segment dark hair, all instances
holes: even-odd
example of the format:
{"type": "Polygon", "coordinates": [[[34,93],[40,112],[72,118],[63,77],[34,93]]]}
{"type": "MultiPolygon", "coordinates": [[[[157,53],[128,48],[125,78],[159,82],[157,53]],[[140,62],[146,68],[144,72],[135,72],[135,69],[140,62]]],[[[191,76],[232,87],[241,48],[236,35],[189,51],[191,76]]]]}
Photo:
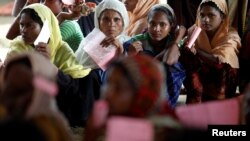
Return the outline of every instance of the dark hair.
{"type": "Polygon", "coordinates": [[[147,20],[149,21],[149,20],[153,15],[154,13],[159,12],[163,12],[168,20],[171,26],[171,28],[170,33],[174,33],[177,25],[177,23],[175,15],[172,13],[171,12],[167,7],[163,6],[156,6],[150,10],[148,14],[147,20]]]}
{"type": "Polygon", "coordinates": [[[207,1],[209,2],[205,2],[200,5],[200,11],[203,7],[207,6],[215,8],[218,12],[220,12],[222,19],[225,15],[226,14],[222,12],[224,11],[219,10],[221,9],[216,5],[217,4],[211,1],[207,1]]]}
{"type": "Polygon", "coordinates": [[[33,9],[29,8],[26,8],[22,10],[21,13],[21,14],[25,14],[24,13],[29,15],[33,21],[37,23],[42,27],[43,25],[43,23],[37,12],[33,9]]]}

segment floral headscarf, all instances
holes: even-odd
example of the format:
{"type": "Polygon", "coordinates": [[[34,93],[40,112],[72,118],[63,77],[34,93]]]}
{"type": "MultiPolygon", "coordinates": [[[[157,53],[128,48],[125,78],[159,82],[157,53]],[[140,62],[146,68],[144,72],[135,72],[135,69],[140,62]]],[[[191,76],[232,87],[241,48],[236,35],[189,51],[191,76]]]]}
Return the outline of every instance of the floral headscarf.
{"type": "Polygon", "coordinates": [[[124,71],[125,73],[126,71],[127,78],[133,82],[133,84],[131,84],[135,89],[134,93],[135,95],[134,100],[130,114],[131,116],[140,117],[144,117],[148,115],[158,104],[163,102],[165,98],[164,94],[165,88],[165,76],[163,71],[163,67],[155,60],[154,61],[151,57],[144,55],[135,55],[137,56],[129,57],[122,58],[117,59],[111,64],[110,68],[113,67],[118,67],[124,71]]]}

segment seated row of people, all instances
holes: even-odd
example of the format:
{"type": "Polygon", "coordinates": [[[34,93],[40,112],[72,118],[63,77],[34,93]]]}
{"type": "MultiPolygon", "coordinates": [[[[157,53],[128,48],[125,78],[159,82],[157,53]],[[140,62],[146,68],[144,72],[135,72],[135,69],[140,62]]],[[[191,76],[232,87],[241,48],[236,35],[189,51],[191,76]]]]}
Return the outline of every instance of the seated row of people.
{"type": "MultiPolygon", "coordinates": [[[[229,28],[227,6],[225,1],[217,0],[204,0],[200,5],[198,11],[196,24],[188,30],[187,35],[185,27],[181,26],[177,26],[175,15],[171,7],[167,4],[158,4],[153,6],[150,10],[147,16],[147,32],[129,38],[124,31],[129,24],[128,14],[125,5],[121,2],[117,0],[104,0],[95,8],[95,28],[103,32],[106,37],[101,41],[101,46],[106,47],[112,45],[117,49],[113,59],[119,56],[133,56],[137,54],[145,54],[160,61],[164,65],[166,77],[165,84],[166,88],[164,97],[172,108],[175,108],[183,81],[187,92],[187,103],[197,103],[210,100],[218,100],[228,98],[235,96],[239,67],[237,53],[240,46],[240,38],[235,30],[229,28]],[[195,26],[200,26],[202,30],[195,43],[191,48],[186,47],[184,36],[188,36],[192,33],[195,26]]],[[[11,52],[8,54],[7,59],[17,53],[29,51],[35,51],[40,53],[47,57],[56,67],[57,81],[59,88],[59,93],[57,97],[57,103],[60,109],[65,115],[72,126],[79,125],[83,125],[87,119],[95,101],[101,97],[100,90],[101,85],[105,85],[106,81],[106,71],[100,70],[98,65],[93,60],[85,51],[84,47],[87,43],[83,40],[75,54],[70,48],[68,44],[63,41],[60,32],[58,20],[50,9],[42,4],[32,4],[24,8],[20,14],[20,32],[21,36],[17,37],[11,44],[11,52]],[[34,43],[40,32],[47,19],[49,24],[50,37],[48,43],[40,43],[36,46],[34,43]],[[94,67],[85,67],[90,64],[94,67]]]]}

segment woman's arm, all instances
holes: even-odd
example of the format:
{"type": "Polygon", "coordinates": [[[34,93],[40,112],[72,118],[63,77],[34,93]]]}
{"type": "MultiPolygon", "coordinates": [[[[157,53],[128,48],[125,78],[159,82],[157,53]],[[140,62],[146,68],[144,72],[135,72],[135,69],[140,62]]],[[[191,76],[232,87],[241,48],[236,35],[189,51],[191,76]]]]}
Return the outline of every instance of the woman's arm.
{"type": "Polygon", "coordinates": [[[211,65],[216,65],[220,63],[218,58],[200,49],[196,49],[196,52],[198,53],[196,53],[200,58],[201,59],[205,62],[211,65]]]}
{"type": "Polygon", "coordinates": [[[182,39],[186,33],[186,28],[183,26],[179,26],[179,27],[176,32],[176,36],[173,42],[173,43],[170,44],[165,52],[165,54],[163,56],[163,62],[164,62],[169,65],[173,65],[173,64],[177,63],[180,55],[179,47],[179,43],[182,39]]]}
{"type": "Polygon", "coordinates": [[[10,27],[6,35],[6,38],[10,40],[13,40],[15,38],[19,35],[20,35],[19,23],[20,17],[21,16],[17,16],[14,21],[14,22],[10,27]]]}

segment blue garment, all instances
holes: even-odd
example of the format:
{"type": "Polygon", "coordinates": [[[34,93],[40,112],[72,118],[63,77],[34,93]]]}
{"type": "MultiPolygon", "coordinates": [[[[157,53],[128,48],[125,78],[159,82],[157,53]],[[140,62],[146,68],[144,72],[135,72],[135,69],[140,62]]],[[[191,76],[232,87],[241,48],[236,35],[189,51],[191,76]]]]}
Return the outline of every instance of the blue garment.
{"type": "Polygon", "coordinates": [[[176,106],[179,96],[180,92],[183,82],[186,77],[186,73],[184,68],[182,64],[179,62],[177,62],[177,63],[171,66],[170,66],[166,64],[163,66],[165,66],[165,70],[167,75],[167,88],[168,96],[169,96],[168,100],[170,104],[173,108],[176,106]]]}
{"type": "MultiPolygon", "coordinates": [[[[177,103],[179,96],[181,88],[181,87],[186,76],[186,73],[184,68],[180,62],[178,62],[175,64],[170,66],[164,63],[163,63],[165,68],[166,76],[166,86],[167,90],[166,92],[166,96],[169,102],[170,106],[175,107],[177,103]]],[[[149,55],[153,57],[154,57],[160,53],[160,50],[156,51],[153,46],[149,43],[150,37],[149,35],[146,31],[145,33],[137,35],[133,37],[129,40],[123,44],[124,48],[124,49],[127,53],[129,47],[132,43],[136,41],[140,41],[142,42],[143,50],[141,53],[149,55]]],[[[165,38],[166,42],[164,46],[163,46],[161,51],[165,49],[173,40],[173,38],[172,36],[168,36],[165,38]]]]}

